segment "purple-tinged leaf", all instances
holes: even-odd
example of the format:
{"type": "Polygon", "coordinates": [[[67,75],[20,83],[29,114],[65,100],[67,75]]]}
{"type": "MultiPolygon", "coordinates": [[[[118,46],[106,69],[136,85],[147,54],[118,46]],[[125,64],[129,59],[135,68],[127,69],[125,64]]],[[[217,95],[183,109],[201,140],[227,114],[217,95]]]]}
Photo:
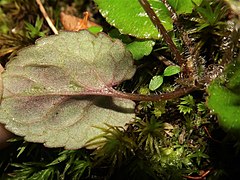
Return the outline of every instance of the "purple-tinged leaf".
{"type": "Polygon", "coordinates": [[[135,74],[135,68],[131,54],[125,48],[121,41],[117,40],[113,40],[103,33],[96,35],[91,34],[87,31],[81,31],[79,32],[62,32],[58,35],[51,36],[38,40],[35,45],[21,50],[7,65],[6,70],[3,74],[3,81],[4,87],[2,103],[0,107],[0,122],[6,124],[6,128],[17,135],[24,136],[27,141],[38,142],[44,143],[49,147],[64,147],[68,149],[75,149],[83,147],[87,141],[100,133],[98,129],[92,126],[104,126],[104,123],[115,125],[123,126],[134,118],[134,102],[129,100],[109,97],[107,97],[110,89],[114,86],[125,80],[129,79],[135,74]]]}

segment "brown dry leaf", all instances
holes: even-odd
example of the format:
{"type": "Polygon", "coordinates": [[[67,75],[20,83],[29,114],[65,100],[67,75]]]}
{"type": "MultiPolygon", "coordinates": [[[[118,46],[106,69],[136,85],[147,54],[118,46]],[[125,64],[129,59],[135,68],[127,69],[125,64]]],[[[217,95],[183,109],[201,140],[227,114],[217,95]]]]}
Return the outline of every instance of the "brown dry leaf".
{"type": "Polygon", "coordinates": [[[84,13],[84,18],[82,19],[75,16],[66,14],[63,12],[61,12],[60,17],[61,22],[64,27],[65,30],[72,31],[77,31],[85,29],[89,29],[87,28],[94,26],[99,26],[99,25],[95,23],[88,20],[89,16],[89,13],[87,12],[84,13]]]}

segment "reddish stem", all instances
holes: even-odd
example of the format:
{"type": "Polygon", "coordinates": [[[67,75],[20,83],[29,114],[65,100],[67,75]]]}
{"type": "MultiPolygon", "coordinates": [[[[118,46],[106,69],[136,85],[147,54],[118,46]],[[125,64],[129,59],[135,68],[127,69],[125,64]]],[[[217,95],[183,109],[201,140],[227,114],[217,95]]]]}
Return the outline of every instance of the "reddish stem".
{"type": "Polygon", "coordinates": [[[139,0],[140,4],[141,4],[145,11],[148,15],[152,22],[156,27],[158,30],[162,35],[165,41],[168,45],[173,54],[178,62],[178,65],[182,66],[184,63],[183,58],[176,46],[173,42],[171,38],[168,34],[166,30],[162,24],[160,20],[157,16],[156,14],[151,7],[147,0],[139,0]]]}
{"type": "Polygon", "coordinates": [[[173,99],[180,97],[189,93],[193,91],[199,89],[196,87],[184,87],[186,88],[181,88],[174,91],[157,95],[144,95],[136,94],[126,93],[114,90],[115,89],[109,89],[109,93],[105,95],[115,97],[128,99],[138,101],[157,101],[173,99]]]}

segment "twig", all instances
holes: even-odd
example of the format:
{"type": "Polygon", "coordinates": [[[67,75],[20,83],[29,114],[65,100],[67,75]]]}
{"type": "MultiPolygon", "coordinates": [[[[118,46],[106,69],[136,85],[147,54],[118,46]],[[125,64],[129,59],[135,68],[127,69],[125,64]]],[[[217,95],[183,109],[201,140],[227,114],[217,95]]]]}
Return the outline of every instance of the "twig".
{"type": "Polygon", "coordinates": [[[0,72],[1,74],[4,70],[4,69],[0,63],[0,72]]]}
{"type": "Polygon", "coordinates": [[[218,143],[222,143],[222,142],[213,138],[209,132],[206,126],[203,126],[204,129],[209,137],[209,138],[218,143]]]}
{"type": "Polygon", "coordinates": [[[50,19],[46,11],[41,2],[41,0],[36,0],[36,1],[39,6],[40,10],[42,13],[49,26],[54,33],[54,34],[58,34],[58,31],[57,30],[50,19]]]}
{"type": "Polygon", "coordinates": [[[211,172],[212,169],[210,169],[205,172],[200,176],[195,176],[197,177],[191,176],[182,176],[188,179],[197,180],[201,180],[205,179],[207,175],[211,172]]]}
{"type": "Polygon", "coordinates": [[[157,59],[164,63],[166,66],[175,66],[177,65],[173,62],[169,60],[165,57],[161,55],[159,55],[153,52],[153,53],[157,59]]]}
{"type": "Polygon", "coordinates": [[[168,45],[176,59],[178,63],[181,67],[184,65],[184,61],[182,56],[176,46],[173,42],[171,38],[168,34],[166,30],[162,24],[160,20],[157,16],[156,14],[151,7],[147,0],[139,0],[139,1],[141,5],[144,9],[145,11],[148,15],[152,22],[156,27],[158,30],[162,35],[165,41],[168,45]]]}

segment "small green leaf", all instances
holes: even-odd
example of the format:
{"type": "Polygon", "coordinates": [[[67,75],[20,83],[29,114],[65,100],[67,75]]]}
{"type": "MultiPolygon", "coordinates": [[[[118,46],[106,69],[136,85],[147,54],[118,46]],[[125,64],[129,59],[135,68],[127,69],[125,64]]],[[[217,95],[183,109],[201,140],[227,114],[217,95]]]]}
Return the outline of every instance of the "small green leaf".
{"type": "Polygon", "coordinates": [[[176,74],[180,72],[180,67],[178,66],[168,66],[164,71],[163,76],[171,76],[176,74]]]}
{"type": "Polygon", "coordinates": [[[168,2],[175,10],[178,14],[184,14],[191,13],[195,6],[195,4],[198,5],[200,5],[202,1],[203,0],[168,0],[168,2]]]}
{"type": "Polygon", "coordinates": [[[17,135],[24,136],[26,141],[45,143],[44,144],[49,147],[64,147],[68,149],[77,149],[83,147],[87,141],[101,133],[101,130],[92,127],[108,124],[119,126],[123,126],[132,119],[134,118],[134,102],[126,99],[112,98],[106,96],[113,87],[123,81],[132,77],[135,72],[135,68],[131,54],[120,40],[113,40],[104,33],[100,33],[95,35],[87,31],[81,31],[77,32],[62,32],[58,35],[55,35],[39,39],[34,46],[31,46],[22,50],[7,64],[6,69],[2,75],[4,88],[2,102],[0,108],[0,122],[6,124],[6,128],[17,135]]]}
{"type": "Polygon", "coordinates": [[[138,60],[144,57],[145,56],[149,55],[152,51],[153,47],[155,44],[155,43],[156,42],[148,40],[150,41],[135,41],[127,45],[127,49],[132,53],[134,59],[137,60],[138,60]]]}
{"type": "MultiPolygon", "coordinates": [[[[160,35],[158,31],[151,21],[146,13],[138,1],[139,0],[121,0],[121,4],[119,0],[95,0],[95,1],[99,8],[102,15],[105,17],[109,24],[118,28],[121,33],[130,35],[135,36],[139,38],[150,38],[159,39],[160,35]]],[[[164,26],[168,30],[173,30],[172,20],[169,12],[165,6],[161,1],[149,0],[149,2],[164,26]]]]}
{"type": "Polygon", "coordinates": [[[149,88],[152,92],[153,91],[157,89],[162,85],[163,81],[163,76],[159,75],[158,76],[154,76],[151,80],[149,84],[149,88]]]}
{"type": "Polygon", "coordinates": [[[92,33],[95,34],[99,33],[103,31],[103,28],[100,26],[92,26],[87,29],[87,30],[92,33]]]}

